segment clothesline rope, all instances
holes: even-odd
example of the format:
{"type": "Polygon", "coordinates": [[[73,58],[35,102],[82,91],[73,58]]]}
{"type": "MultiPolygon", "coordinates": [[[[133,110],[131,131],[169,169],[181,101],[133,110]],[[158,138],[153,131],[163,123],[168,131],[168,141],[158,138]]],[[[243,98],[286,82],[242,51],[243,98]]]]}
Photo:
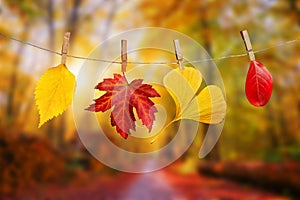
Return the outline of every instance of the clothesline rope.
{"type": "MultiPolygon", "coordinates": [[[[29,42],[23,41],[19,39],[0,33],[0,36],[32,47],[48,52],[61,56],[62,56],[62,53],[46,48],[39,46],[29,42]]],[[[192,61],[185,61],[182,63],[186,64],[189,64],[205,62],[210,61],[217,61],[226,59],[231,58],[235,58],[247,56],[247,53],[243,53],[239,54],[233,54],[225,56],[215,58],[211,58],[192,61]]],[[[300,39],[293,39],[295,40],[291,40],[284,42],[279,43],[275,45],[257,50],[254,51],[254,53],[260,53],[268,51],[272,49],[276,48],[293,44],[300,41],[300,39]]],[[[85,57],[77,56],[68,54],[67,57],[77,59],[93,61],[99,62],[112,63],[120,64],[123,62],[119,61],[115,61],[102,59],[85,57]]],[[[131,61],[127,61],[128,64],[146,64],[167,65],[177,65],[178,63],[177,61],[167,62],[162,62],[164,61],[158,62],[147,62],[131,61]]]]}

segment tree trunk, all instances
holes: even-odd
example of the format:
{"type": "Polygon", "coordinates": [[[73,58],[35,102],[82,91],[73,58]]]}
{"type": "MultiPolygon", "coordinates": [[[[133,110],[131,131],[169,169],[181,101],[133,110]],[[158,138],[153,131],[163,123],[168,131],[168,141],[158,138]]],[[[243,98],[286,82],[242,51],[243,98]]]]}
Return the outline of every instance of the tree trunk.
{"type": "MultiPolygon", "coordinates": [[[[13,124],[14,116],[18,114],[18,110],[16,109],[15,108],[15,94],[18,83],[18,76],[20,64],[21,57],[23,53],[25,46],[24,44],[20,44],[18,49],[17,52],[17,56],[14,61],[13,64],[13,68],[10,79],[10,88],[8,92],[8,97],[7,101],[6,114],[8,122],[7,124],[9,129],[11,129],[13,124]]],[[[28,35],[30,28],[30,24],[27,22],[26,22],[23,27],[23,32],[22,30],[23,35],[22,35],[21,39],[25,41],[28,39],[28,35]]]]}
{"type": "Polygon", "coordinates": [[[300,25],[300,9],[298,5],[297,7],[297,0],[289,0],[289,5],[290,9],[296,13],[298,22],[298,25],[300,25]]]}
{"type": "Polygon", "coordinates": [[[82,0],[74,0],[72,9],[66,25],[66,30],[70,32],[71,32],[70,44],[72,42],[76,36],[78,27],[79,14],[78,11],[79,8],[81,3],[82,3],[82,0]]]}
{"type": "MultiPolygon", "coordinates": [[[[202,31],[202,36],[204,39],[204,47],[209,55],[212,57],[213,57],[212,47],[211,38],[211,29],[209,25],[209,22],[207,18],[208,14],[207,15],[208,9],[208,5],[207,7],[206,3],[202,3],[204,4],[201,4],[200,11],[201,12],[203,17],[201,19],[201,26],[203,30],[202,31]]],[[[207,157],[210,160],[220,160],[220,152],[219,143],[217,142],[214,147],[210,153],[207,157]]],[[[207,73],[207,80],[206,84],[213,84],[214,80],[214,76],[212,63],[207,61],[208,69],[205,73],[207,73]]],[[[214,125],[211,126],[213,132],[218,131],[216,126],[214,125]]],[[[205,133],[207,130],[209,125],[205,125],[204,127],[205,133]]]]}

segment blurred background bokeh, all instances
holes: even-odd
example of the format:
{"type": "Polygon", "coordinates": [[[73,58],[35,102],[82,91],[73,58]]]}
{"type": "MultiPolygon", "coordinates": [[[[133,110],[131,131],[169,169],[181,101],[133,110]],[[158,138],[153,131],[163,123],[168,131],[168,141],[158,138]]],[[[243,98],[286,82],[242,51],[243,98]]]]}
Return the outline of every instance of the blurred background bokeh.
{"type": "MultiPolygon", "coordinates": [[[[300,190],[300,59],[300,45],[296,43],[275,48],[256,54],[256,59],[264,63],[273,76],[274,82],[273,94],[269,103],[264,107],[253,107],[247,102],[244,91],[245,79],[249,62],[247,57],[232,58],[216,61],[224,82],[228,107],[225,124],[221,137],[211,153],[204,160],[197,157],[206,126],[202,125],[193,144],[184,155],[171,166],[157,172],[143,175],[121,173],[106,167],[91,156],[82,145],[78,137],[73,119],[71,107],[62,115],[50,121],[41,128],[37,128],[39,118],[34,99],[34,88],[39,78],[47,68],[55,66],[60,63],[60,56],[0,37],[0,199],[155,199],[296,199],[300,190]]],[[[63,32],[71,31],[71,37],[69,54],[86,57],[102,41],[118,33],[134,28],[150,26],[168,28],[184,33],[200,43],[212,57],[216,58],[233,54],[245,53],[245,47],[238,31],[248,29],[254,49],[262,49],[274,46],[282,42],[299,38],[300,22],[300,2],[296,0],[257,0],[249,1],[225,0],[221,1],[211,0],[142,0],[138,1],[120,0],[0,0],[0,33],[59,52],[61,48],[63,32]]],[[[70,58],[67,62],[70,70],[76,75],[84,61],[70,58]]]]}

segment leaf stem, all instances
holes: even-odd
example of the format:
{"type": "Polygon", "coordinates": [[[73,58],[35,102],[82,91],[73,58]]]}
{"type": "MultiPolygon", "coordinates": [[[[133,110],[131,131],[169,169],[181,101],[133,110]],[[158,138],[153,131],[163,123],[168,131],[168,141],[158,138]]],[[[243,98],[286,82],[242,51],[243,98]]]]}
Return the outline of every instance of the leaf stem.
{"type": "Polygon", "coordinates": [[[150,144],[153,144],[161,135],[161,133],[163,133],[167,127],[168,127],[173,123],[179,120],[180,120],[180,118],[176,118],[174,119],[167,124],[151,141],[150,140],[150,144]]]}

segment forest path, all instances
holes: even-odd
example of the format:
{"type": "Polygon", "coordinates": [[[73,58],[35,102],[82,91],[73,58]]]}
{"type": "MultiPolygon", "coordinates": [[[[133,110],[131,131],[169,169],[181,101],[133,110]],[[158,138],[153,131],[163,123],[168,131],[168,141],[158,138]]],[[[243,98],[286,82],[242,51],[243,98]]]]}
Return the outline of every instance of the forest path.
{"type": "Polygon", "coordinates": [[[83,200],[81,199],[98,200],[102,199],[107,200],[153,200],[166,200],[170,199],[181,200],[252,200],[285,200],[290,198],[286,197],[261,189],[245,185],[221,178],[209,177],[204,175],[194,174],[183,175],[169,169],[164,169],[159,171],[145,174],[140,174],[118,173],[114,175],[99,175],[92,178],[88,175],[65,186],[38,187],[34,192],[35,194],[29,191],[22,192],[22,196],[17,197],[17,199],[53,199],[55,200],[62,199],[83,200]]]}

